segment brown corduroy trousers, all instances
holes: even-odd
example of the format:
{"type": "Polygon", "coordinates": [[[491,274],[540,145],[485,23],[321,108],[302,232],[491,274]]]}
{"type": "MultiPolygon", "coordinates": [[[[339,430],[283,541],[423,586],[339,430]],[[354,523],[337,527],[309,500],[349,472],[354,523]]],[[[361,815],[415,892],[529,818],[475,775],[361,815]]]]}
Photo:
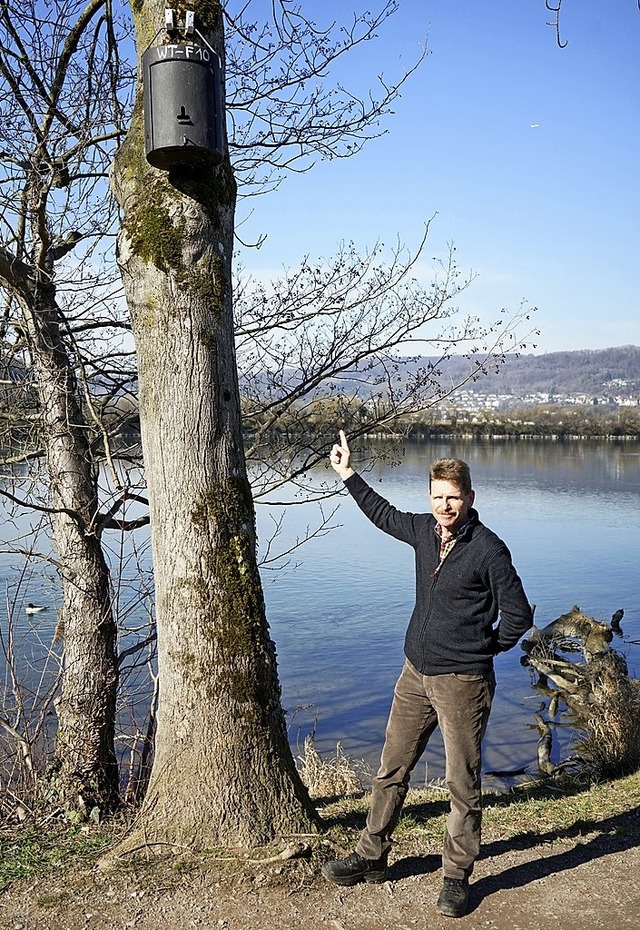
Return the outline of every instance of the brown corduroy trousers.
{"type": "Polygon", "coordinates": [[[390,849],[392,833],[398,821],[407,792],[411,773],[422,755],[435,728],[440,727],[444,745],[446,768],[446,783],[450,793],[450,809],[445,832],[443,854],[443,873],[445,877],[459,879],[469,877],[479,853],[481,834],[481,746],[488,720],[495,688],[495,676],[455,674],[424,676],[407,660],[396,684],[386,731],[380,766],[372,787],[372,798],[366,825],[357,847],[357,853],[369,859],[378,859],[390,849]]]}

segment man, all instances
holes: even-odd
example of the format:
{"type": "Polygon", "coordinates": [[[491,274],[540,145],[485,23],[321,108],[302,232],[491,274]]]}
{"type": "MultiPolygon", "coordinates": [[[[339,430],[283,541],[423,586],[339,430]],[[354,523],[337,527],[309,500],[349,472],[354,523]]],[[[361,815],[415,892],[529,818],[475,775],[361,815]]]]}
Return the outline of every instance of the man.
{"type": "Polygon", "coordinates": [[[321,870],[326,878],[338,885],[385,881],[390,841],[407,793],[411,773],[437,725],[443,736],[450,805],[443,846],[443,885],[436,905],[440,914],[461,918],[468,910],[468,881],[479,853],[481,828],[481,743],[486,728],[495,686],[493,655],[513,647],[532,624],[532,612],[505,543],[478,520],[468,464],[456,459],[441,459],[432,465],[429,476],[430,515],[401,512],[379,495],[351,468],[349,447],[344,432],[340,430],[340,443],[332,446],[330,463],[362,511],[378,528],[415,548],[416,600],[405,638],[405,664],[395,687],[379,769],[374,781],[367,823],[354,853],[345,859],[326,863],[321,870]]]}

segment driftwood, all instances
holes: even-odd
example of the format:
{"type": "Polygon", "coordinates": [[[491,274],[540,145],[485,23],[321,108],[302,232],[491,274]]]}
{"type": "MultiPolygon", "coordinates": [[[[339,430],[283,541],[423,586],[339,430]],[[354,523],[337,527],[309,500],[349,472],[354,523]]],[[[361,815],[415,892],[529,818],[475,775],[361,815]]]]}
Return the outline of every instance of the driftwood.
{"type": "Polygon", "coordinates": [[[549,775],[572,764],[589,769],[598,775],[615,776],[640,768],[640,682],[630,678],[624,657],[610,646],[614,633],[622,635],[620,623],[625,612],[621,609],[613,614],[611,624],[601,623],[575,607],[540,629],[535,627],[522,645],[525,655],[521,662],[537,672],[536,690],[545,696],[544,708],[548,699],[548,721],[538,712],[536,716],[536,726],[539,732],[538,751],[538,769],[541,774],[549,775]],[[576,755],[558,765],[551,763],[553,727],[563,723],[554,720],[563,704],[569,724],[580,733],[576,746],[576,755]]]}
{"type": "Polygon", "coordinates": [[[548,647],[555,647],[568,651],[581,651],[587,662],[598,655],[605,654],[609,649],[609,644],[613,638],[613,633],[611,625],[598,622],[582,612],[578,606],[574,605],[569,612],[560,616],[541,629],[534,627],[530,637],[523,643],[523,648],[528,652],[535,648],[536,644],[548,647]]]}
{"type": "Polygon", "coordinates": [[[548,722],[543,719],[540,714],[536,714],[536,725],[539,733],[539,737],[537,747],[537,754],[538,770],[543,774],[550,775],[555,771],[555,767],[551,761],[552,739],[551,727],[548,722]]]}

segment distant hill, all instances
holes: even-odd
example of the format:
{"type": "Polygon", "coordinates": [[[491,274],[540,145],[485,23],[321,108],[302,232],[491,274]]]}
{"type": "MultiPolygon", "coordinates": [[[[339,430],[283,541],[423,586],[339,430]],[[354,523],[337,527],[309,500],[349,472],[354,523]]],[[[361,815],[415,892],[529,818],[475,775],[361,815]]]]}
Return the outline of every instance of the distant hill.
{"type": "MultiPolygon", "coordinates": [[[[489,366],[488,374],[480,373],[467,383],[466,388],[480,394],[513,395],[514,399],[529,394],[547,394],[559,397],[576,395],[638,397],[640,393],[640,346],[623,346],[598,350],[576,350],[533,355],[508,356],[504,364],[489,366]]],[[[432,376],[445,388],[461,383],[475,369],[473,364],[466,356],[453,356],[445,362],[439,362],[437,357],[427,356],[405,360],[394,366],[394,378],[397,384],[421,369],[436,366],[432,376]]],[[[374,366],[367,371],[366,379],[360,374],[356,377],[346,372],[339,381],[330,381],[322,386],[322,391],[361,392],[363,380],[375,383],[377,376],[383,384],[382,368],[374,366]]]]}
{"type": "MultiPolygon", "coordinates": [[[[538,355],[524,354],[517,357],[509,357],[496,374],[494,368],[486,375],[482,375],[470,386],[478,392],[519,394],[531,392],[546,392],[558,395],[583,393],[596,395],[604,391],[622,388],[621,393],[640,393],[640,346],[623,346],[598,350],[580,350],[549,353],[538,355]]],[[[443,375],[455,382],[461,380],[469,370],[469,361],[462,357],[456,356],[438,366],[443,375]]],[[[436,360],[425,358],[422,363],[436,360]]]]}
{"type": "MultiPolygon", "coordinates": [[[[478,372],[474,361],[480,357],[453,356],[444,362],[433,356],[394,359],[383,365],[369,365],[368,360],[359,371],[344,371],[339,378],[329,378],[318,385],[316,396],[340,395],[364,395],[367,385],[376,385],[382,393],[390,376],[397,387],[428,369],[430,381],[440,384],[444,393],[466,381],[465,389],[480,394],[510,395],[513,402],[523,397],[528,404],[531,400],[527,395],[548,394],[558,400],[583,395],[591,399],[630,399],[636,403],[640,397],[640,346],[623,346],[596,350],[579,350],[548,353],[539,355],[527,354],[508,356],[503,364],[489,364],[487,373],[478,372]]],[[[300,372],[289,367],[286,371],[286,383],[289,390],[304,380],[300,372]]],[[[267,386],[268,379],[251,373],[251,389],[258,392],[267,386]]]]}

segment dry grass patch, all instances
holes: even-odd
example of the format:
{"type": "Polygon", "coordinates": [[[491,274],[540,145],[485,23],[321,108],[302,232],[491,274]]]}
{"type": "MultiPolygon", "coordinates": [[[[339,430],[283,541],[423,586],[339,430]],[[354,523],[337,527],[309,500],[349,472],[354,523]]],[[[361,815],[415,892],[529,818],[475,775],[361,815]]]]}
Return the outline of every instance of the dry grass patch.
{"type": "Polygon", "coordinates": [[[312,798],[332,798],[351,797],[362,793],[365,779],[370,775],[370,768],[364,760],[351,758],[343,751],[340,741],[336,746],[335,756],[322,757],[316,748],[313,735],[308,735],[304,741],[301,753],[298,757],[298,766],[300,775],[312,798]]]}

